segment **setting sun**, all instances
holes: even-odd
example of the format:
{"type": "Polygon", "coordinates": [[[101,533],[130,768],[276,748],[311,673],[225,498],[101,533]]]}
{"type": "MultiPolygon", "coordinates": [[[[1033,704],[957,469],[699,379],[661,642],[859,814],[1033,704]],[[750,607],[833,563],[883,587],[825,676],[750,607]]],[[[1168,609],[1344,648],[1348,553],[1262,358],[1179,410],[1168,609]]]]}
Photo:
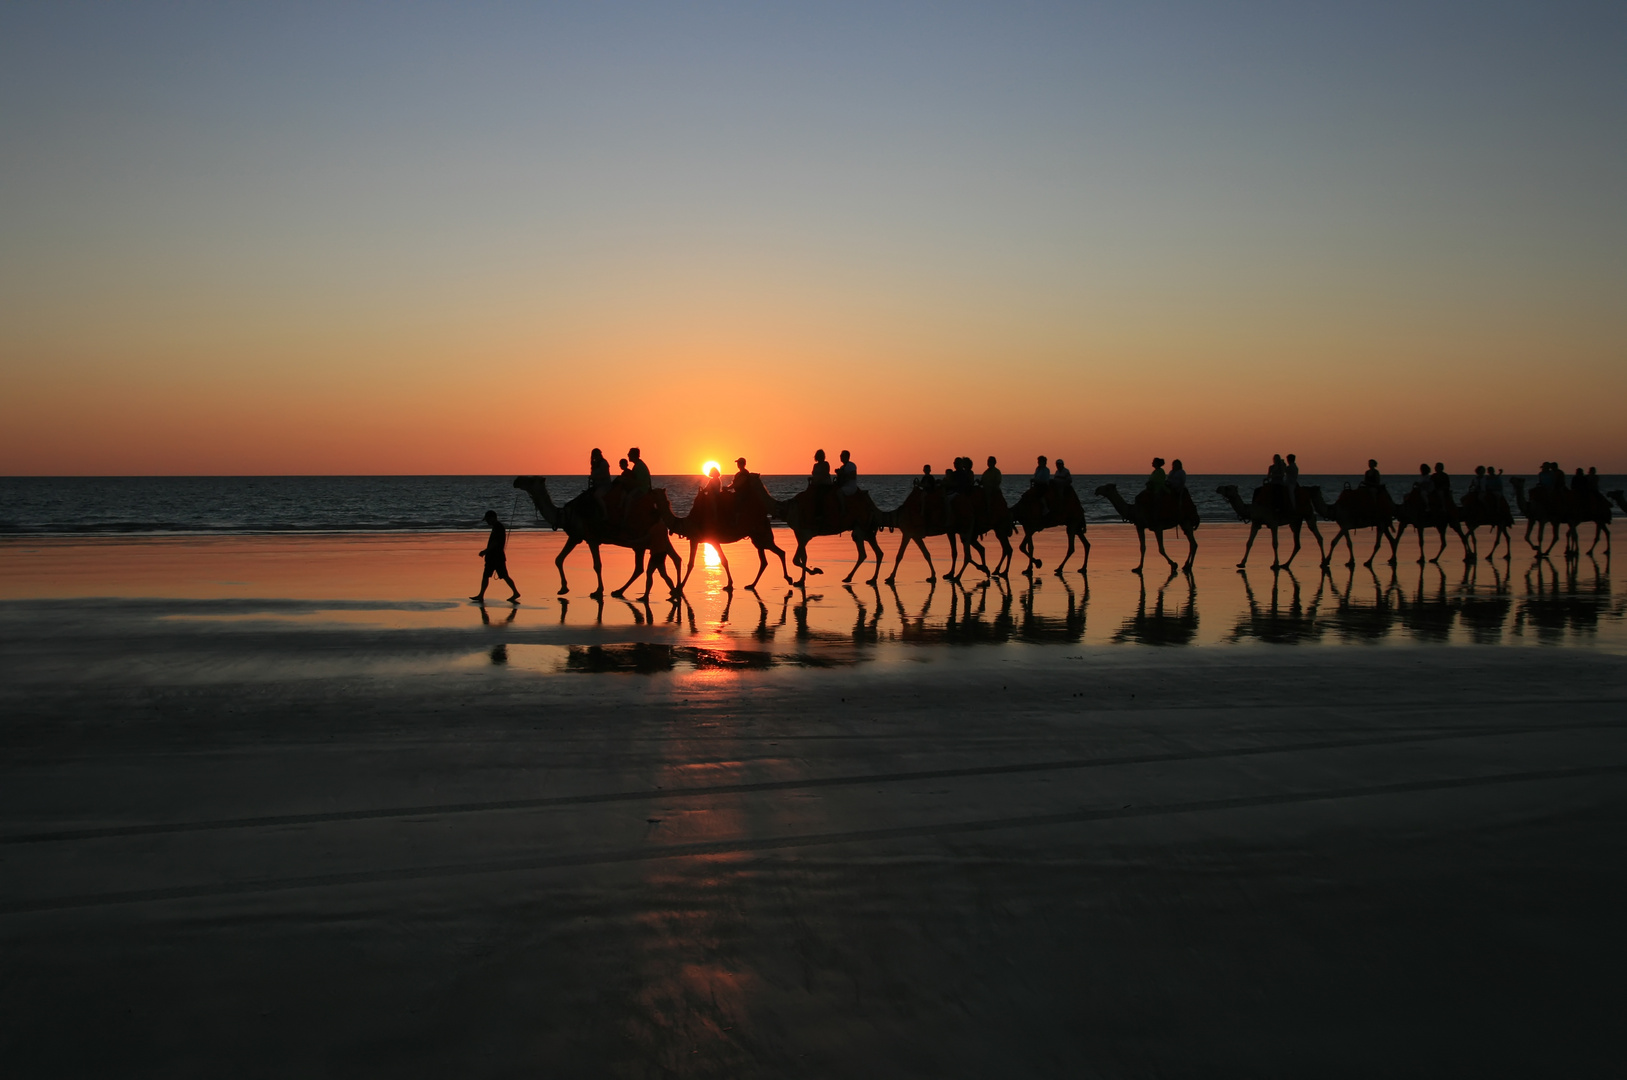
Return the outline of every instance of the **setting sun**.
{"type": "Polygon", "coordinates": [[[709,476],[713,470],[720,470],[720,465],[715,461],[706,461],[701,468],[701,472],[703,476],[709,476]]]}

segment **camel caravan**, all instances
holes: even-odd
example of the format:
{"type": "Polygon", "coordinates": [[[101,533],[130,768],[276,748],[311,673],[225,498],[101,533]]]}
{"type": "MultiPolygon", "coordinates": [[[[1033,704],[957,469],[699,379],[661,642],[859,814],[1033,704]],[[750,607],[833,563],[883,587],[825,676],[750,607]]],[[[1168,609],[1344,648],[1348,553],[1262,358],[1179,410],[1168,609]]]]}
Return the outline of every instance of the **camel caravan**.
{"type": "MultiPolygon", "coordinates": [[[[726,547],[749,540],[759,556],[758,571],[746,588],[755,589],[774,554],[787,584],[800,587],[823,570],[808,563],[807,545],[815,537],[849,535],[855,547],[855,563],[842,580],[849,584],[874,554],[874,571],[865,583],[876,585],[884,563],[880,532],[897,532],[901,537],[886,583],[891,585],[912,542],[927,562],[929,583],[939,580],[926,539],[944,536],[951,552],[945,580],[958,581],[971,568],[988,578],[1009,576],[1014,551],[1026,556],[1022,574],[1031,577],[1044,564],[1034,555],[1033,536],[1050,528],[1063,529],[1068,549],[1053,572],[1062,575],[1078,550],[1078,572],[1087,573],[1090,552],[1085,512],[1064,462],[1041,456],[1025,490],[1009,504],[994,456],[980,475],[969,457],[959,458],[939,476],[926,465],[901,506],[883,511],[859,484],[857,466],[845,449],[836,468],[817,450],[806,488],[789,499],[776,499],[741,457],[727,482],[716,467],[705,477],[686,516],[677,516],[664,489],[654,487],[639,449],[632,448],[615,476],[600,449],[592,450],[588,488],[558,505],[542,476],[518,476],[513,486],[529,494],[539,517],[568,536],[556,559],[562,595],[569,591],[564,560],[580,544],[589,547],[596,580],[595,599],[604,595],[600,547],[608,544],[634,552],[634,572],[612,595],[620,597],[642,574],[646,601],[658,573],[676,597],[688,582],[700,544],[717,552],[729,592],[735,587],[726,547]],[[796,542],[789,559],[775,538],[775,522],[788,527],[796,542]],[[991,567],[983,540],[992,534],[1001,551],[991,567]],[[672,538],[688,541],[687,565],[672,538]]],[[[1239,569],[1244,569],[1260,530],[1271,530],[1272,569],[1287,568],[1301,549],[1301,531],[1309,529],[1327,569],[1342,540],[1355,563],[1354,531],[1374,529],[1374,546],[1364,565],[1370,566],[1387,540],[1392,567],[1407,528],[1418,532],[1419,563],[1440,561],[1450,529],[1462,543],[1465,561],[1479,559],[1477,531],[1489,528],[1493,542],[1485,557],[1511,557],[1514,518],[1499,469],[1477,466],[1468,494],[1458,503],[1443,465],[1423,466],[1411,489],[1398,501],[1391,496],[1373,460],[1360,483],[1345,486],[1330,505],[1318,486],[1300,486],[1295,455],[1277,456],[1247,502],[1234,484],[1217,488],[1240,520],[1251,527],[1239,569]],[[1290,529],[1293,549],[1282,559],[1278,535],[1290,529]],[[1439,536],[1437,553],[1426,559],[1425,531],[1439,536]],[[1317,521],[1337,525],[1331,543],[1324,544],[1317,521]]],[[[1192,571],[1200,519],[1181,461],[1155,458],[1143,488],[1128,498],[1111,482],[1094,490],[1122,520],[1135,526],[1141,552],[1134,573],[1143,573],[1149,531],[1171,571],[1192,571]],[[1178,563],[1165,549],[1164,532],[1182,533],[1187,541],[1186,559],[1178,563]]],[[[1546,556],[1564,534],[1566,558],[1580,555],[1579,526],[1596,525],[1591,554],[1602,536],[1609,555],[1610,498],[1627,511],[1621,491],[1600,495],[1596,470],[1577,470],[1570,483],[1556,464],[1546,462],[1529,497],[1521,478],[1510,478],[1531,548],[1546,556]]]]}

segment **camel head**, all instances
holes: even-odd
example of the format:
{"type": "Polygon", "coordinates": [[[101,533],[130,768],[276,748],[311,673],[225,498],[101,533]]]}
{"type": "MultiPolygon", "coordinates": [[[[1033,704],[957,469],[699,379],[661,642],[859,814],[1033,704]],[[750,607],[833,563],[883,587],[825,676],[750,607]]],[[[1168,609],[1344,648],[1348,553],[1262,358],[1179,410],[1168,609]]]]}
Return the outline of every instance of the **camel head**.
{"type": "Polygon", "coordinates": [[[1095,494],[1099,497],[1108,499],[1112,499],[1118,497],[1118,490],[1115,483],[1106,483],[1095,489],[1095,494]]]}

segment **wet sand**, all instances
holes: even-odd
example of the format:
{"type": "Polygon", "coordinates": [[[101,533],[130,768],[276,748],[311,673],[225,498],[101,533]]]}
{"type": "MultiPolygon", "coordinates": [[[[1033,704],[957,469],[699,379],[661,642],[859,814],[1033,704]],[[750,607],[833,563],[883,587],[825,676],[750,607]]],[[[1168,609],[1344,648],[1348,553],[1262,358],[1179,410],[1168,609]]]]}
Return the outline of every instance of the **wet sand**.
{"type": "MultiPolygon", "coordinates": [[[[853,635],[854,614],[795,617],[771,640],[705,620],[597,623],[544,604],[509,623],[405,586],[371,600],[271,603],[189,593],[173,574],[131,600],[17,595],[0,604],[4,717],[0,763],[0,1056],[17,1075],[263,1075],[962,1076],[1610,1074],[1617,1070],[1627,833],[1627,662],[1613,646],[1613,600],[1561,649],[1509,648],[1521,595],[1511,595],[1501,645],[1475,645],[1460,602],[1445,636],[1418,636],[1397,620],[1375,649],[1324,633],[1310,650],[1244,637],[1208,648],[1145,648],[1113,635],[1135,607],[1076,637],[1006,635],[972,646],[910,591],[872,639],[853,635]]],[[[1092,608],[1129,576],[1111,545],[1091,573],[1092,608]]],[[[1067,631],[1066,603],[1054,578],[1035,603],[1067,631]]],[[[1198,603],[1238,585],[1203,571],[1198,603]]]]}

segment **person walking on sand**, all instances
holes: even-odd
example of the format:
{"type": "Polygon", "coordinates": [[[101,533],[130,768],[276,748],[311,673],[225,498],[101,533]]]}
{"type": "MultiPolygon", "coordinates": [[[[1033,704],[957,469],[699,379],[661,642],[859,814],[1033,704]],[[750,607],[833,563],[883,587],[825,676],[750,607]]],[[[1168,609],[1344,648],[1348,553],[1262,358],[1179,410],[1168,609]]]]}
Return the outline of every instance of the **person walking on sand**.
{"type": "Polygon", "coordinates": [[[470,599],[484,605],[485,593],[491,578],[495,575],[510,587],[512,594],[507,600],[512,603],[518,602],[521,594],[506,568],[506,530],[494,511],[488,510],[483,519],[491,528],[488,544],[480,553],[484,560],[484,569],[479,592],[470,599]]]}

